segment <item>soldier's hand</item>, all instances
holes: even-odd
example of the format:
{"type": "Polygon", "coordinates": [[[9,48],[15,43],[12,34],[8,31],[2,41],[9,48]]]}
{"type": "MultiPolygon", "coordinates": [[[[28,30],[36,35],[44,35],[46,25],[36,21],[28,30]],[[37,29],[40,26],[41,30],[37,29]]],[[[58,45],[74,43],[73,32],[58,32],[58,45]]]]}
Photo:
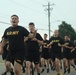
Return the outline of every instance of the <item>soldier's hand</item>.
{"type": "Polygon", "coordinates": [[[37,41],[37,38],[33,38],[32,41],[37,41]]]}
{"type": "Polygon", "coordinates": [[[31,32],[28,36],[29,40],[30,39],[34,38],[34,34],[32,33],[31,32]]]}
{"type": "Polygon", "coordinates": [[[58,42],[58,46],[61,46],[60,42],[59,44],[58,42]]]}
{"type": "Polygon", "coordinates": [[[25,37],[24,40],[25,43],[28,39],[28,37],[25,37]]]}

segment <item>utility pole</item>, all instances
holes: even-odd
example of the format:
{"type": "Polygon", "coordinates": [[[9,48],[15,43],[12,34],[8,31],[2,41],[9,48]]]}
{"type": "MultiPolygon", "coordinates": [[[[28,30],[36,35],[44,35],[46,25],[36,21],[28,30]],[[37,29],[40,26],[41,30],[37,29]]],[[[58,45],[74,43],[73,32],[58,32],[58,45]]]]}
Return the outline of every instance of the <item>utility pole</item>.
{"type": "Polygon", "coordinates": [[[50,39],[50,34],[51,36],[50,31],[50,2],[48,2],[48,10],[47,8],[48,12],[48,21],[49,33],[49,37],[50,39]]]}
{"type": "Polygon", "coordinates": [[[51,15],[50,10],[52,11],[54,9],[51,7],[50,9],[50,6],[53,6],[55,4],[50,4],[50,2],[48,2],[48,5],[43,5],[48,7],[46,10],[48,11],[48,25],[49,37],[50,39],[51,33],[51,29],[50,26],[51,28],[50,21],[50,13],[51,15]]]}

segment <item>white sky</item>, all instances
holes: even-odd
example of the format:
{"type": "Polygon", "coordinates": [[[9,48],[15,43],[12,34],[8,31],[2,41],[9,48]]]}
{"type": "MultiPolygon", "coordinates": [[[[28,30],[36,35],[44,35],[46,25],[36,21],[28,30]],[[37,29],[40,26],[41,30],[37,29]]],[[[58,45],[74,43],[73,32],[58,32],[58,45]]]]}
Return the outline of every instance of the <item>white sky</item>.
{"type": "Polygon", "coordinates": [[[1,23],[1,22],[5,22],[10,23],[10,16],[14,14],[17,14],[19,16],[20,20],[19,25],[21,25],[25,27],[28,27],[28,23],[30,22],[34,22],[36,26],[37,29],[39,29],[38,32],[43,36],[44,33],[47,33],[48,35],[48,30],[45,29],[48,29],[48,18],[47,11],[43,10],[47,8],[48,7],[43,7],[43,5],[47,5],[48,3],[48,1],[50,1],[50,4],[54,3],[56,5],[50,7],[53,7],[53,10],[51,12],[51,22],[50,20],[51,24],[51,30],[54,31],[56,29],[58,29],[58,25],[61,24],[61,21],[66,21],[67,23],[71,24],[74,29],[76,29],[76,20],[75,22],[76,18],[76,7],[75,9],[76,5],[76,0],[5,0],[0,0],[0,40],[1,40],[1,36],[3,35],[4,30],[8,27],[10,26],[7,24],[5,24],[1,23]],[[44,30],[39,30],[42,29],[44,30]],[[58,21],[59,19],[60,21],[58,21]]]}

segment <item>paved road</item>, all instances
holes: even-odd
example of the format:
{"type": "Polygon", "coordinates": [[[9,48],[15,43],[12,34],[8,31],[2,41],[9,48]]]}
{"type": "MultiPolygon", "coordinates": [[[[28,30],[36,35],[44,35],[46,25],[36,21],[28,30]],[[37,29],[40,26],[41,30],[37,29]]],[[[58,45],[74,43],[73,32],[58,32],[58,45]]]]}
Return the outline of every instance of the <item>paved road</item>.
{"type": "MultiPolygon", "coordinates": [[[[5,68],[4,63],[1,58],[1,55],[0,58],[0,75],[5,71],[5,68]]],[[[55,71],[51,71],[51,69],[49,73],[46,73],[46,68],[44,72],[45,73],[40,74],[43,75],[56,75],[56,72],[55,71]]],[[[76,75],[76,71],[72,68],[71,69],[71,73],[69,74],[64,74],[67,75],[76,75]]],[[[61,75],[63,75],[63,70],[61,70],[61,75]]],[[[36,70],[34,75],[37,75],[36,70]]],[[[10,75],[10,73],[6,74],[9,75],[10,75]]],[[[22,74],[25,75],[25,73],[22,74]]]]}

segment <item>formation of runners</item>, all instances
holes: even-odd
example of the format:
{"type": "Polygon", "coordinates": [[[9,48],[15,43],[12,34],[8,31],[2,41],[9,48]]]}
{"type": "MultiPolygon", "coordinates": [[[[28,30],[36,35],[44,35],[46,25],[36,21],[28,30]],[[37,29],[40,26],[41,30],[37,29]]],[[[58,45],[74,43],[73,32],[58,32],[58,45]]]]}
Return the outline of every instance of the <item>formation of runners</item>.
{"type": "Polygon", "coordinates": [[[47,35],[48,36],[44,31],[44,38],[42,38],[40,34],[39,34],[35,28],[35,24],[32,22],[31,21],[28,25],[29,29],[29,31],[25,28],[21,26],[18,25],[19,21],[19,17],[16,15],[12,15],[10,21],[12,26],[8,27],[5,31],[2,37],[2,40],[0,44],[0,52],[2,55],[3,60],[5,60],[5,65],[6,69],[2,75],[7,75],[7,74],[9,71],[11,75],[22,75],[22,72],[26,74],[24,75],[30,75],[30,74],[34,75],[34,71],[36,68],[37,74],[37,75],[41,75],[46,69],[47,74],[52,70],[56,72],[58,74],[56,75],[60,75],[60,69],[64,68],[63,69],[63,74],[69,73],[68,74],[71,72],[71,65],[76,71],[76,66],[75,68],[76,62],[76,39],[73,41],[71,41],[71,39],[69,35],[70,34],[63,36],[65,37],[60,37],[59,35],[59,31],[57,30],[55,30],[53,36],[49,39],[47,39],[47,35]],[[13,67],[11,65],[12,63],[13,67]],[[50,69],[51,67],[51,70],[50,69]]]}

